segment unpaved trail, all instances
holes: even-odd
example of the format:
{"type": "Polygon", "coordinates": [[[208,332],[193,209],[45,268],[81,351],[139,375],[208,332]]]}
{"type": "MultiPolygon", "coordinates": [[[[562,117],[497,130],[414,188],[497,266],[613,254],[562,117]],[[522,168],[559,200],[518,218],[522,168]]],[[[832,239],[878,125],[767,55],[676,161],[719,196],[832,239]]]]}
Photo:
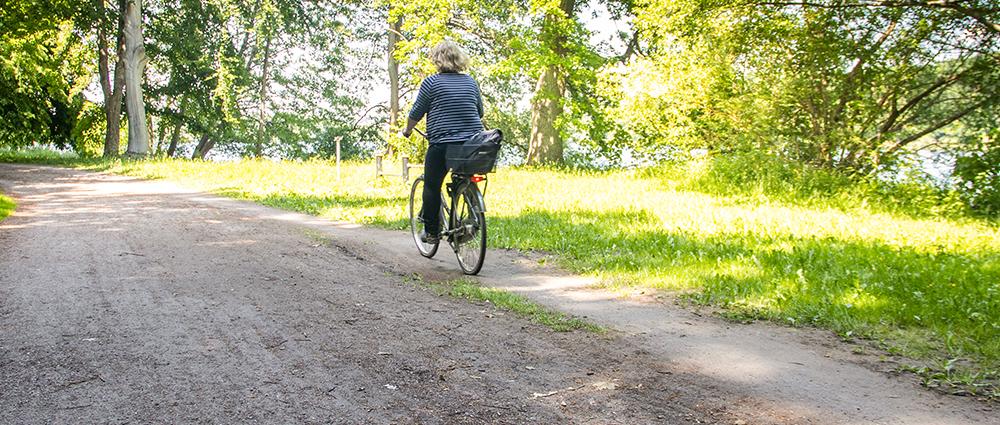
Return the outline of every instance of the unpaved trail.
{"type": "Polygon", "coordinates": [[[415,273],[426,279],[460,278],[454,258],[443,250],[434,261],[418,257],[407,234],[338,223],[185,190],[169,184],[48,167],[0,164],[0,188],[19,202],[17,212],[0,224],[0,423],[746,423],[849,423],[924,424],[1000,423],[990,406],[922,390],[911,379],[890,377],[861,366],[821,332],[780,328],[764,324],[734,325],[657,302],[624,301],[604,292],[584,289],[590,282],[537,264],[513,253],[490,252],[480,283],[524,293],[539,302],[616,329],[607,337],[580,332],[557,333],[491,307],[438,296],[408,277],[415,273]]]}

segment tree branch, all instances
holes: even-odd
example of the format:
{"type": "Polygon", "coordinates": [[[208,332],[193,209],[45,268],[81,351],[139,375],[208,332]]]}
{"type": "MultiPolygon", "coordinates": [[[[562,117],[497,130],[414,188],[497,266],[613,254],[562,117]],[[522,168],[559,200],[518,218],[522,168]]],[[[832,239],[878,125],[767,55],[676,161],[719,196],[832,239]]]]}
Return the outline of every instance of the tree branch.
{"type": "Polygon", "coordinates": [[[997,13],[999,9],[968,8],[961,5],[962,0],[928,0],[926,1],[864,1],[853,3],[847,2],[827,3],[812,1],[767,1],[753,2],[752,5],[765,6],[792,6],[834,9],[842,9],[863,7],[874,8],[892,8],[919,7],[935,9],[945,9],[954,11],[964,16],[974,19],[987,30],[995,34],[1000,34],[1000,24],[991,21],[987,14],[997,13]]]}
{"type": "Polygon", "coordinates": [[[640,31],[636,30],[633,34],[630,40],[627,45],[626,51],[616,59],[622,63],[627,63],[628,61],[633,55],[644,56],[644,54],[641,50],[639,43],[640,31]]]}
{"type": "Polygon", "coordinates": [[[915,106],[936,91],[954,83],[965,71],[961,73],[957,73],[941,79],[936,82],[923,91],[912,98],[900,108],[894,108],[892,112],[879,130],[876,139],[880,138],[891,131],[896,124],[900,116],[907,111],[915,106]]]}
{"type": "Polygon", "coordinates": [[[919,132],[902,139],[896,141],[885,150],[883,154],[891,154],[930,133],[950,124],[974,111],[990,102],[992,99],[986,98],[948,116],[919,132]]]}

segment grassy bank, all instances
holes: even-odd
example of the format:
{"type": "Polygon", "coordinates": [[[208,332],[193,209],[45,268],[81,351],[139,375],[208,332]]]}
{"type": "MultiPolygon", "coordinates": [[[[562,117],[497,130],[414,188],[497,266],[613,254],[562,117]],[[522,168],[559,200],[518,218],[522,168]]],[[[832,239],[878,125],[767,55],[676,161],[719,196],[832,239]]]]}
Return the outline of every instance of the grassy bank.
{"type": "MultiPolygon", "coordinates": [[[[504,169],[491,177],[487,199],[492,246],[551,252],[568,269],[598,277],[611,288],[652,288],[679,292],[694,302],[722,306],[730,316],[742,319],[768,319],[794,325],[813,325],[828,328],[844,336],[861,336],[884,342],[886,349],[969,373],[949,375],[946,379],[987,381],[1000,367],[1000,230],[995,222],[963,218],[942,218],[949,207],[906,191],[896,198],[878,188],[816,183],[808,191],[792,177],[771,179],[788,188],[741,187],[735,177],[713,176],[718,163],[700,162],[667,169],[636,171],[562,171],[538,169],[504,169]],[[929,211],[928,205],[941,207],[942,211],[929,211]]],[[[249,161],[225,163],[155,160],[143,162],[81,162],[78,166],[150,178],[168,178],[189,186],[286,209],[389,228],[404,229],[407,188],[397,180],[375,180],[373,164],[345,163],[338,182],[333,164],[324,161],[298,162],[249,161]]]]}

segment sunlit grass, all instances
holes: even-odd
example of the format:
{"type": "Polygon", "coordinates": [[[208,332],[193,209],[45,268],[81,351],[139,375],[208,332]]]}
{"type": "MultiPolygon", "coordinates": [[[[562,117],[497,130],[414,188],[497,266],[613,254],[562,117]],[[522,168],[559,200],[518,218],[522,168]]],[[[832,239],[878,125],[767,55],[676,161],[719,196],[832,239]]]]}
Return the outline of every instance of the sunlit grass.
{"type": "MultiPolygon", "coordinates": [[[[869,199],[844,192],[828,203],[820,194],[813,198],[749,196],[745,193],[723,194],[716,187],[698,191],[697,176],[639,171],[567,171],[507,168],[491,176],[486,197],[492,247],[552,252],[563,266],[580,273],[597,276],[604,285],[614,288],[652,288],[679,292],[692,301],[724,307],[728,316],[743,319],[769,319],[788,324],[824,326],[842,335],[861,336],[883,341],[889,350],[924,359],[968,359],[984,372],[1000,369],[1000,231],[995,221],[937,217],[917,211],[899,211],[869,199]]],[[[404,229],[408,186],[395,178],[376,179],[371,163],[344,163],[339,181],[333,163],[325,161],[275,162],[265,160],[219,163],[166,160],[138,162],[92,162],[80,166],[150,178],[168,178],[194,188],[330,218],[396,229],[404,229]]]]}
{"type": "Polygon", "coordinates": [[[558,332],[563,332],[575,330],[584,330],[596,333],[605,333],[604,329],[587,321],[548,309],[522,296],[505,291],[481,286],[467,279],[456,280],[456,281],[434,284],[439,291],[455,297],[464,298],[479,302],[488,302],[503,310],[509,311],[550,328],[558,332]]]}
{"type": "Polygon", "coordinates": [[[10,198],[0,194],[0,221],[1,221],[11,214],[14,210],[16,206],[15,202],[10,198]]]}

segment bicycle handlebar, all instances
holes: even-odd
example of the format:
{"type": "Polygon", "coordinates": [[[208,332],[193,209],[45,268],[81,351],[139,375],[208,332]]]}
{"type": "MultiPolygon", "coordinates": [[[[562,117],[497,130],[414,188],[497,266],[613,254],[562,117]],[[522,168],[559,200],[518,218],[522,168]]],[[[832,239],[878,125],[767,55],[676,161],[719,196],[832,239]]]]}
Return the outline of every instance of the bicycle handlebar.
{"type": "MultiPolygon", "coordinates": [[[[427,135],[417,128],[412,129],[417,133],[421,135],[424,139],[428,139],[427,136],[427,135]]],[[[402,134],[401,132],[400,134],[402,134]]]]}

